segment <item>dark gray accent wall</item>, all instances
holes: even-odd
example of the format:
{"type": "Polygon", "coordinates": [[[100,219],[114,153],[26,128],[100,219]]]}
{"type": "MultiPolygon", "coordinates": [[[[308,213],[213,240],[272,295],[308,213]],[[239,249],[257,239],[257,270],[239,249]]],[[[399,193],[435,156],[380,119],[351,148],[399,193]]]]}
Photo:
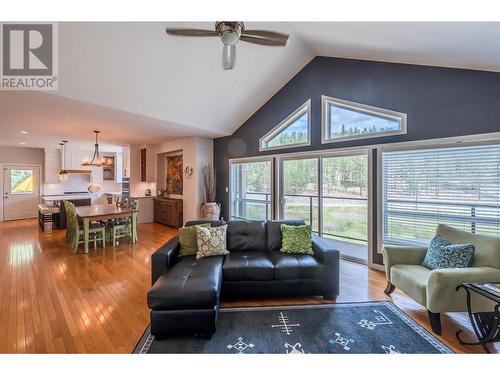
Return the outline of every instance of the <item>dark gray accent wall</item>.
{"type": "Polygon", "coordinates": [[[214,139],[214,162],[217,173],[218,202],[222,203],[222,215],[227,219],[229,211],[229,197],[225,190],[229,183],[228,159],[232,158],[347,147],[394,142],[418,140],[495,132],[500,131],[500,73],[436,67],[323,57],[316,57],[307,65],[230,136],[214,139]],[[321,95],[325,95],[406,113],[408,130],[404,135],[354,140],[330,144],[321,144],[321,95]],[[311,116],[312,134],[311,146],[259,152],[259,139],[309,98],[312,100],[311,116]]]}

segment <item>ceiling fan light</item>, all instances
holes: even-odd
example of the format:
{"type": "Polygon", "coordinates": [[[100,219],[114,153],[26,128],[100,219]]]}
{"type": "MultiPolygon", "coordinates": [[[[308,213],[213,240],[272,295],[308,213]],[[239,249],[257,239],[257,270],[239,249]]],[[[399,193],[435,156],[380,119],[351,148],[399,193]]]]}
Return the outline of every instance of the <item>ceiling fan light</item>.
{"type": "Polygon", "coordinates": [[[236,32],[231,30],[226,30],[228,31],[224,31],[221,36],[221,41],[222,41],[224,45],[230,45],[228,46],[234,45],[238,42],[239,38],[239,33],[236,32]]]}

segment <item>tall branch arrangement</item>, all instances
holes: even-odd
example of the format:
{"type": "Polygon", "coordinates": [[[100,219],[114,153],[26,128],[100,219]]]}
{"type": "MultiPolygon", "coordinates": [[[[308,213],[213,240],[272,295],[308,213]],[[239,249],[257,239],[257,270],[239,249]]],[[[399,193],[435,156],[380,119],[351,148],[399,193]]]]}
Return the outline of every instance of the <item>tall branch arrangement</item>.
{"type": "Polygon", "coordinates": [[[214,203],[216,200],[216,182],[215,171],[210,163],[207,163],[202,166],[201,170],[202,174],[203,186],[205,199],[205,203],[214,203]]]}

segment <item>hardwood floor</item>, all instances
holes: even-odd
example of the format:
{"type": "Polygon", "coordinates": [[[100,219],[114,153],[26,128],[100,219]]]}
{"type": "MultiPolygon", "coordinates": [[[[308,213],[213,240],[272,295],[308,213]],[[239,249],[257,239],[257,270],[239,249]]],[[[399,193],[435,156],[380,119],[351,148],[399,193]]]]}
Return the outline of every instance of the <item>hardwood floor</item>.
{"type": "MultiPolygon", "coordinates": [[[[157,224],[139,224],[139,242],[135,245],[123,244],[114,248],[91,250],[90,254],[74,254],[65,243],[63,230],[40,234],[35,219],[0,223],[0,353],[130,353],[150,321],[146,302],[146,293],[150,285],[150,255],[169,238],[176,234],[176,230],[157,224]]],[[[384,295],[385,277],[383,273],[354,263],[341,262],[341,293],[336,302],[352,302],[391,299],[384,295]]],[[[456,330],[465,329],[468,339],[473,339],[466,314],[442,314],[443,330],[442,340],[456,352],[481,352],[480,347],[462,347],[455,339],[456,330]]],[[[392,295],[395,304],[430,331],[426,310],[397,290],[392,295]]],[[[331,302],[316,298],[225,301],[222,307],[320,303],[331,302]]],[[[500,345],[496,344],[494,351],[500,352],[500,345]]]]}

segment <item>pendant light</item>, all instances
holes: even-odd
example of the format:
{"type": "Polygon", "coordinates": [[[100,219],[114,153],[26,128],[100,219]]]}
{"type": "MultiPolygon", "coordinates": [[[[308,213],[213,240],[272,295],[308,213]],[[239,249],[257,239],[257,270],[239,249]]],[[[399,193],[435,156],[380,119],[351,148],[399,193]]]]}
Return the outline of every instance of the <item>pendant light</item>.
{"type": "Polygon", "coordinates": [[[66,145],[68,141],[63,140],[59,145],[61,146],[62,157],[61,168],[60,172],[59,173],[59,181],[62,182],[68,181],[69,177],[69,175],[66,168],[66,145]]]}
{"type": "Polygon", "coordinates": [[[101,156],[99,152],[98,135],[101,132],[98,130],[94,130],[95,136],[95,147],[93,156],[91,161],[89,162],[87,161],[82,163],[81,166],[100,167],[104,165],[104,160],[101,156]]]}

